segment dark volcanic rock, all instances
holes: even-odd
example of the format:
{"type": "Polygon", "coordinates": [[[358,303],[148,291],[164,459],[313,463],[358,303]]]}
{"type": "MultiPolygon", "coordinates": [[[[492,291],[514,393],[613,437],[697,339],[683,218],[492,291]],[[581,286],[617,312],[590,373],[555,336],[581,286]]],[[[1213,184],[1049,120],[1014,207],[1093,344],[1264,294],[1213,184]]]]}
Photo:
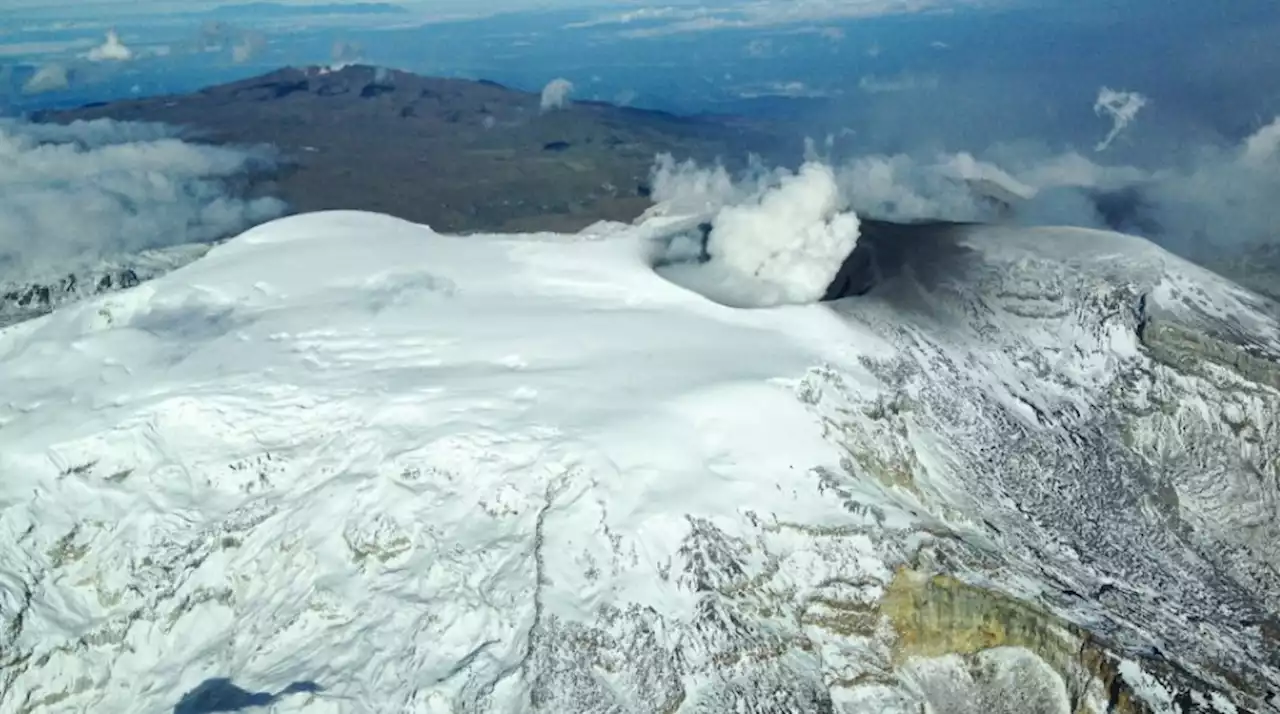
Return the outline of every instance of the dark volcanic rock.
{"type": "Polygon", "coordinates": [[[98,118],[163,122],[189,127],[195,137],[214,142],[276,145],[285,159],[272,190],[298,211],[357,209],[388,213],[447,231],[577,230],[598,220],[631,220],[651,204],[642,191],[619,191],[613,187],[643,185],[658,152],[708,161],[721,157],[731,166],[745,161],[748,152],[774,155],[779,145],[763,128],[583,101],[556,112],[540,112],[540,97],[491,82],[430,78],[382,68],[352,66],[336,70],[291,68],[188,95],[131,100],[42,115],[41,120],[59,122],[98,118]]]}
{"type": "MultiPolygon", "coordinates": [[[[864,218],[860,223],[860,235],[854,251],[847,257],[826,291],[823,300],[830,301],[866,294],[887,278],[898,276],[920,255],[936,256],[943,261],[961,252],[956,243],[957,229],[967,224],[944,221],[927,221],[912,223],[901,223],[864,218]]],[[[927,265],[918,260],[909,268],[919,278],[927,281],[930,277],[927,265]]]]}

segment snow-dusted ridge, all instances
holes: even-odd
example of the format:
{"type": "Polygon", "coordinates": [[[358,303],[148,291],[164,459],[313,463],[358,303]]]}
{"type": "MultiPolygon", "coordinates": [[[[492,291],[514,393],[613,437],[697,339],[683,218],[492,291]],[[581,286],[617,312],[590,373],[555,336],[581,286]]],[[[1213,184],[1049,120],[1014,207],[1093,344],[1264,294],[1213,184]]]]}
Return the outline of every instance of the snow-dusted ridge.
{"type": "Polygon", "coordinates": [[[965,228],[927,238],[929,249],[877,253],[878,283],[868,294],[835,303],[739,311],[657,275],[654,248],[699,219],[658,217],[640,226],[600,225],[578,236],[450,237],[385,216],[328,212],[284,219],[251,230],[161,278],[0,330],[0,540],[16,544],[0,551],[0,711],[168,712],[227,677],[261,710],[323,712],[938,712],[1271,711],[1280,685],[1277,542],[1280,340],[1272,305],[1137,238],[1081,230],[965,228]]]}
{"type": "Polygon", "coordinates": [[[209,243],[194,243],[152,249],[71,266],[55,272],[50,270],[35,272],[6,270],[0,280],[0,327],[43,315],[60,306],[93,296],[128,288],[169,272],[204,255],[214,245],[209,243]]]}

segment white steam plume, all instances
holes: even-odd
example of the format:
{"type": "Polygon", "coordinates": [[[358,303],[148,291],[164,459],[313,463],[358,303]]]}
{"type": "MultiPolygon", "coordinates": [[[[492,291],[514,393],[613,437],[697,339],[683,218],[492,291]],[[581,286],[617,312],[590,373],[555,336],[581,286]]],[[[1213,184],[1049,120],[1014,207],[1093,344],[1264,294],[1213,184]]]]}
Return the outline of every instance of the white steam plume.
{"type": "Polygon", "coordinates": [[[550,81],[542,90],[540,103],[541,111],[546,112],[564,108],[568,103],[568,98],[575,86],[567,79],[558,78],[550,81]]]}
{"type": "Polygon", "coordinates": [[[723,165],[718,165],[711,169],[702,169],[692,159],[678,164],[670,154],[662,154],[657,157],[652,177],[652,197],[654,201],[669,208],[669,213],[706,213],[739,199],[740,190],[723,165]]]}
{"type": "Polygon", "coordinates": [[[128,61],[134,57],[133,51],[122,42],[115,30],[111,29],[107,33],[106,40],[102,45],[95,47],[88,52],[86,56],[91,62],[128,61]]]}
{"type": "Polygon", "coordinates": [[[102,120],[61,127],[0,120],[0,271],[57,269],[67,263],[168,245],[206,241],[229,235],[281,214],[285,206],[275,198],[241,199],[228,194],[225,181],[258,167],[267,157],[250,151],[192,144],[173,137],[173,130],[155,125],[119,123],[102,120]]]}
{"type": "Polygon", "coordinates": [[[982,197],[1024,196],[1029,191],[1020,182],[992,165],[978,161],[968,154],[957,154],[926,162],[905,155],[857,157],[839,169],[839,182],[844,199],[861,215],[888,220],[906,221],[940,218],[965,221],[981,220],[995,215],[992,205],[982,197]]]}
{"type": "Polygon", "coordinates": [[[764,300],[770,303],[800,303],[817,301],[821,298],[843,262],[855,247],[859,233],[859,221],[855,213],[844,211],[834,173],[829,166],[807,162],[796,175],[784,177],[777,187],[764,193],[758,200],[723,208],[715,217],[707,248],[710,258],[735,273],[750,276],[773,288],[764,300]]]}
{"type": "Polygon", "coordinates": [[[1113,124],[1112,128],[1105,138],[1094,147],[1097,152],[1105,151],[1126,127],[1134,121],[1140,111],[1147,105],[1148,101],[1143,95],[1135,92],[1118,91],[1102,86],[1093,109],[1098,116],[1111,118],[1113,124]]]}
{"type": "Polygon", "coordinates": [[[710,212],[711,230],[706,243],[707,262],[700,265],[689,260],[685,245],[673,244],[664,259],[677,261],[659,269],[672,280],[721,303],[741,307],[764,307],[820,301],[845,259],[854,250],[859,234],[859,219],[844,206],[834,171],[827,165],[808,161],[795,173],[784,171],[761,173],[735,186],[722,167],[700,172],[693,163],[678,164],[665,156],[654,170],[655,197],[683,201],[684,208],[710,212]]]}

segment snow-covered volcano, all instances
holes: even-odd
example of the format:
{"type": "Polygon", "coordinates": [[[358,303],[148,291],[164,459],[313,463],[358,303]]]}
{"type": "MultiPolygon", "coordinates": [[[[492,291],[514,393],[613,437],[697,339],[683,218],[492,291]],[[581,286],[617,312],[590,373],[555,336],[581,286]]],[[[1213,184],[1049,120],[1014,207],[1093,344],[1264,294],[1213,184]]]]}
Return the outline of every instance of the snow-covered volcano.
{"type": "Polygon", "coordinates": [[[1280,684],[1280,526],[1280,334],[1272,305],[1135,237],[1070,229],[952,228],[878,255],[871,292],[832,303],[735,310],[665,278],[650,266],[679,220],[600,226],[578,235],[444,237],[424,227],[372,214],[323,212],[256,227],[167,276],[0,330],[0,541],[0,710],[7,712],[922,712],[1075,712],[1273,711],[1280,684]]]}

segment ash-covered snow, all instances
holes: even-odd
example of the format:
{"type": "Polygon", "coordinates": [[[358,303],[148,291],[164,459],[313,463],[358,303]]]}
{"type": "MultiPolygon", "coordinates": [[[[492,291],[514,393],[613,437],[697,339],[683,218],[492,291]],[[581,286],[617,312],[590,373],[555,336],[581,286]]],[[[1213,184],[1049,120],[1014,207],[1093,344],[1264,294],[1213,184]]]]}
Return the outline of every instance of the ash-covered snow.
{"type": "MultiPolygon", "coordinates": [[[[1216,362],[1177,367],[1150,358],[1140,339],[1144,318],[1203,320],[1250,311],[1248,296],[1137,239],[1086,231],[979,229],[856,300],[737,310],[655,272],[651,262],[692,219],[669,215],[634,228],[604,223],[578,236],[447,236],[385,216],[344,212],[291,217],[253,229],[166,276],[0,330],[0,534],[0,557],[0,711],[180,712],[213,687],[235,687],[260,710],[321,712],[948,712],[1103,711],[1106,690],[1072,681],[1017,638],[973,655],[906,656],[886,614],[901,567],[941,571],[1064,617],[1179,688],[1195,684],[1199,700],[1257,704],[1280,680],[1267,628],[1277,608],[1275,537],[1276,392],[1216,362]],[[1155,644],[1176,668],[1140,656],[1155,644]],[[1208,450],[1187,454],[1185,440],[1205,437],[1208,450]],[[1194,510],[1217,505],[1237,523],[1194,510]]],[[[826,200],[798,208],[813,224],[783,226],[826,257],[853,247],[858,223],[826,200]]],[[[1246,319],[1265,354],[1278,354],[1274,319],[1255,310],[1246,319]]],[[[1150,682],[1120,666],[1128,688],[1150,682]]],[[[761,265],[758,252],[733,265],[761,265]]]]}

